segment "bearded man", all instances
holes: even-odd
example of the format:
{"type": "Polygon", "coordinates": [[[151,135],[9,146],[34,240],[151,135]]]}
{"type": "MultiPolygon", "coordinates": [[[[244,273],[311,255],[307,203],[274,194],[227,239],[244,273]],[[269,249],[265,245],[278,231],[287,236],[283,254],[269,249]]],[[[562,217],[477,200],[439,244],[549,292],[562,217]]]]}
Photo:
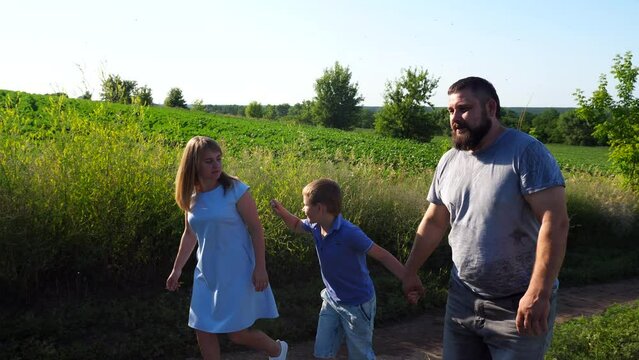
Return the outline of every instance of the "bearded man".
{"type": "Polygon", "coordinates": [[[406,273],[403,279],[403,289],[411,301],[424,290],[417,272],[438,245],[449,228],[448,243],[452,248],[452,265],[444,325],[444,359],[542,359],[551,341],[556,307],[558,283],[557,278],[565,253],[569,221],[566,208],[565,182],[557,163],[545,146],[534,138],[517,130],[506,128],[500,123],[500,102],[494,86],[486,80],[478,77],[469,77],[457,81],[448,88],[450,122],[453,147],[440,159],[428,193],[429,206],[417,230],[412,250],[405,265],[406,273]]]}

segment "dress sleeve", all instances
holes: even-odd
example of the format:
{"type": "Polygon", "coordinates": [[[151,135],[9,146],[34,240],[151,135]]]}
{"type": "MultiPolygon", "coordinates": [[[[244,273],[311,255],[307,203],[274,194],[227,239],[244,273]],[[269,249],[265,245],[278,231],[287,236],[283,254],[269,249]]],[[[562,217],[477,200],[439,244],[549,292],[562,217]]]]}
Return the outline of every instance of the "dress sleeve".
{"type": "Polygon", "coordinates": [[[229,191],[230,191],[232,196],[235,203],[240,199],[245,192],[249,190],[250,187],[246,184],[241,181],[237,180],[233,180],[233,185],[229,191]]]}

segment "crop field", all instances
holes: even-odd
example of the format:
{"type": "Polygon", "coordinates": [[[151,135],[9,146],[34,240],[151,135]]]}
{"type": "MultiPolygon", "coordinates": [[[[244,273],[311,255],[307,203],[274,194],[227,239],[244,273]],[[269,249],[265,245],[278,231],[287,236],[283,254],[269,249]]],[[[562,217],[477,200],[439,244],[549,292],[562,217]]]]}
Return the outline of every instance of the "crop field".
{"type": "MultiPolygon", "coordinates": [[[[125,119],[138,121],[145,131],[161,135],[170,144],[183,144],[191,137],[197,135],[207,135],[221,142],[228,154],[261,148],[276,153],[293,152],[299,155],[331,161],[357,162],[363,160],[393,169],[411,172],[435,168],[439,157],[450,147],[450,140],[443,136],[436,136],[430,143],[421,143],[411,140],[380,137],[370,132],[350,132],[313,126],[266,120],[232,117],[160,107],[138,107],[70,99],[58,104],[49,97],[10,92],[0,90],[0,98],[4,97],[5,106],[11,106],[25,118],[19,131],[34,136],[45,136],[54,132],[57,120],[50,117],[55,108],[67,114],[73,112],[99,122],[116,122],[125,119]]],[[[608,172],[607,147],[584,147],[556,144],[546,145],[566,171],[608,172]]]]}
{"type": "MultiPolygon", "coordinates": [[[[146,123],[149,130],[161,133],[168,138],[179,141],[184,141],[194,135],[204,134],[222,141],[228,150],[239,150],[256,147],[262,147],[274,151],[292,150],[303,156],[319,157],[327,160],[366,159],[378,164],[405,171],[418,171],[435,168],[439,158],[450,146],[450,138],[438,136],[428,143],[420,143],[416,141],[381,137],[369,132],[350,132],[313,126],[292,124],[265,120],[226,117],[204,114],[193,114],[178,110],[148,109],[146,123]],[[160,120],[162,116],[166,116],[172,112],[173,117],[160,120]]],[[[547,144],[549,149],[557,159],[562,168],[568,171],[580,171],[604,173],[608,171],[607,148],[601,147],[584,147],[556,144],[547,144]]]]}
{"type": "Polygon", "coordinates": [[[592,173],[605,173],[609,170],[608,153],[608,148],[599,146],[595,147],[583,147],[560,144],[546,144],[547,147],[556,158],[563,170],[572,171],[584,171],[592,173]]]}

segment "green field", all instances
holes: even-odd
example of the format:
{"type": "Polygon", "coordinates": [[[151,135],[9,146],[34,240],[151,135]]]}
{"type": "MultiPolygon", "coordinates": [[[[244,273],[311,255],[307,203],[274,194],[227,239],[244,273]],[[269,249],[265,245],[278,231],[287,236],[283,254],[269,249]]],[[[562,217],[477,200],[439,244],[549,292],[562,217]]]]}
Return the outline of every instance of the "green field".
{"type": "MultiPolygon", "coordinates": [[[[351,132],[313,126],[274,121],[232,117],[160,107],[143,108],[116,104],[97,103],[85,100],[68,100],[58,105],[50,98],[0,90],[0,98],[4,97],[6,105],[14,105],[16,110],[26,117],[17,132],[40,136],[57,131],[45,114],[60,105],[60,111],[69,110],[98,122],[110,122],[132,117],[138,120],[145,132],[161,134],[169,143],[182,144],[194,135],[207,135],[223,143],[227,152],[232,153],[259,148],[279,153],[286,151],[293,151],[301,155],[333,161],[347,160],[355,162],[365,159],[390,168],[405,171],[418,171],[433,169],[442,153],[448,148],[450,141],[446,136],[436,136],[429,144],[408,140],[380,137],[369,131],[351,132]]],[[[558,144],[546,145],[564,169],[571,171],[608,172],[607,147],[582,147],[558,144]]]]}
{"type": "MultiPolygon", "coordinates": [[[[344,215],[362,228],[375,241],[404,261],[411,248],[414,232],[428,203],[425,198],[435,164],[450,142],[442,136],[427,144],[380,137],[368,132],[347,132],[283,122],[218,116],[185,110],[131,106],[0,91],[0,245],[4,251],[0,261],[0,288],[2,292],[0,318],[0,358],[45,359],[104,358],[170,358],[199,356],[192,332],[185,326],[193,261],[183,271],[184,292],[168,293],[162,289],[177,249],[184,217],[173,201],[173,183],[178,159],[186,140],[195,135],[208,135],[220,141],[225,151],[225,169],[250,184],[265,231],[268,271],[281,314],[278,320],[257,323],[274,336],[294,340],[309,339],[313,334],[321,281],[313,245],[307,238],[291,235],[269,209],[268,200],[276,197],[292,210],[301,208],[301,189],[308,181],[324,176],[335,178],[344,188],[344,215]]],[[[621,187],[607,171],[604,149],[549,145],[566,174],[571,227],[568,253],[560,276],[562,283],[576,285],[638,275],[639,251],[634,243],[639,236],[637,194],[621,187]]],[[[398,281],[372,260],[370,266],[378,295],[378,325],[444,304],[451,249],[445,245],[439,247],[419,274],[431,291],[417,307],[408,307],[401,294],[398,281]]]]}
{"type": "Polygon", "coordinates": [[[606,173],[610,168],[608,160],[608,147],[583,147],[560,144],[546,144],[548,148],[555,157],[563,169],[567,171],[585,171],[593,173],[606,173]]]}

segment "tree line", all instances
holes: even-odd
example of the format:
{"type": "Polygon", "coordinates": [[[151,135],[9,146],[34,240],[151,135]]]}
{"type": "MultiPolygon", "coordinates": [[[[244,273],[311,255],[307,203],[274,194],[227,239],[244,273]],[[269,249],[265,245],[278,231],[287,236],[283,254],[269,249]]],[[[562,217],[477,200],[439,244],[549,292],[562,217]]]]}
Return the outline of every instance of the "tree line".
{"type": "MultiPolygon", "coordinates": [[[[432,76],[425,68],[403,68],[398,78],[387,81],[384,91],[384,102],[380,108],[362,107],[363,98],[349,68],[336,61],[333,66],[325,69],[314,85],[316,97],[294,104],[263,105],[255,100],[246,105],[205,105],[200,98],[190,106],[190,110],[272,120],[289,120],[294,122],[348,130],[356,128],[370,128],[380,135],[428,142],[436,135],[446,135],[450,132],[448,110],[434,107],[430,99],[439,83],[439,78],[432,76]]],[[[506,126],[519,129],[530,134],[545,143],[555,143],[586,146],[611,146],[610,158],[612,165],[632,183],[639,184],[639,99],[634,95],[638,69],[632,63],[632,54],[628,52],[614,58],[611,72],[616,81],[617,97],[613,97],[607,90],[608,83],[606,75],[601,75],[598,87],[588,99],[579,88],[573,94],[579,106],[564,112],[551,108],[535,114],[524,109],[520,113],[504,107],[501,111],[501,121],[506,126]]],[[[153,101],[150,89],[146,86],[138,87],[135,81],[121,79],[118,75],[110,75],[102,80],[101,100],[129,104],[152,105],[153,101]]],[[[163,102],[165,106],[188,108],[180,88],[172,88],[163,102]]],[[[91,95],[88,91],[80,97],[91,99],[91,95]]]]}
{"type": "MultiPolygon", "coordinates": [[[[359,93],[358,84],[353,82],[351,70],[337,62],[332,67],[325,69],[323,75],[315,81],[316,97],[294,104],[263,105],[255,100],[246,105],[205,105],[201,99],[196,99],[189,109],[196,111],[271,120],[289,120],[300,123],[343,129],[369,128],[382,135],[428,142],[434,135],[447,135],[450,130],[447,110],[434,107],[430,100],[440,80],[431,76],[427,70],[419,68],[402,69],[400,78],[386,82],[383,107],[365,107],[360,104],[364,99],[359,93]]],[[[606,145],[605,139],[594,137],[594,123],[582,120],[575,109],[561,113],[553,107],[537,114],[524,110],[520,112],[505,108],[501,112],[502,122],[507,126],[520,129],[534,136],[544,143],[558,143],[587,146],[606,145]]],[[[135,81],[121,79],[118,75],[112,74],[102,80],[102,89],[100,96],[103,101],[129,104],[152,105],[153,99],[150,88],[146,86],[139,87],[135,81]]],[[[170,90],[162,104],[169,107],[189,108],[180,89],[176,87],[170,90]]],[[[91,98],[91,94],[87,91],[81,98],[91,98]]]]}

